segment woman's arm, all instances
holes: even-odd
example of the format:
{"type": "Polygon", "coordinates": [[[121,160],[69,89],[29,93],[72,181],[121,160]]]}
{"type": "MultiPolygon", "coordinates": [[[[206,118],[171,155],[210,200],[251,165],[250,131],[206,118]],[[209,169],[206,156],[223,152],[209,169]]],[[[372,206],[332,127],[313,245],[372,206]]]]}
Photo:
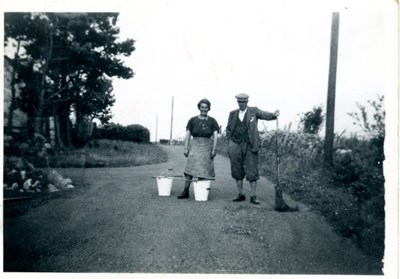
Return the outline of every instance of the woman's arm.
{"type": "Polygon", "coordinates": [[[213,133],[213,146],[211,154],[211,158],[214,158],[216,155],[216,149],[218,141],[218,132],[216,129],[213,133]]]}
{"type": "Polygon", "coordinates": [[[191,133],[188,129],[186,132],[184,146],[185,150],[184,148],[184,156],[187,157],[188,157],[189,151],[189,142],[191,137],[191,133]]]}
{"type": "Polygon", "coordinates": [[[227,140],[231,140],[230,139],[232,133],[231,128],[231,123],[233,116],[233,112],[230,112],[228,119],[228,121],[226,129],[226,136],[227,140]]]}

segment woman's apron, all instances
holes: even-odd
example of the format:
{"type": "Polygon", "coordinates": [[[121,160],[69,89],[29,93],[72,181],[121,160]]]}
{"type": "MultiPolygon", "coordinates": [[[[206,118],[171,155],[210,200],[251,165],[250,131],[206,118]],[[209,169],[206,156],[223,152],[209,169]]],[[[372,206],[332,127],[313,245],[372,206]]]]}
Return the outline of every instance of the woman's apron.
{"type": "Polygon", "coordinates": [[[184,173],[190,175],[194,177],[203,178],[211,178],[215,177],[214,166],[214,161],[211,157],[211,153],[213,144],[211,138],[207,137],[208,138],[202,137],[193,137],[191,141],[190,140],[189,153],[187,159],[185,168],[184,173]]]}

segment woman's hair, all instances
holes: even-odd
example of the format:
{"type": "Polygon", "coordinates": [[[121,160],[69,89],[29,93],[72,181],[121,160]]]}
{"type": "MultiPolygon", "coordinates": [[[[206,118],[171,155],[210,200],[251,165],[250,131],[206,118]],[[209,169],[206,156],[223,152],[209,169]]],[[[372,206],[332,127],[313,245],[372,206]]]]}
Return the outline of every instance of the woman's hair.
{"type": "Polygon", "coordinates": [[[201,99],[198,103],[197,106],[199,110],[200,108],[200,106],[202,103],[207,104],[209,111],[211,108],[211,104],[209,100],[205,99],[201,99]]]}

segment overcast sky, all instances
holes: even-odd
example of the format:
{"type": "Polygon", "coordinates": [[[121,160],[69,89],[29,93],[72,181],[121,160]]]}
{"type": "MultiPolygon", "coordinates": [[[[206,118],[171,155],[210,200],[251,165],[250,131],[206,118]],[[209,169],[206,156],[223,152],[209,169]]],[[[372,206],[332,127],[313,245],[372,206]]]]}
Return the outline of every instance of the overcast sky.
{"type": "MultiPolygon", "coordinates": [[[[113,84],[116,102],[112,110],[114,116],[112,121],[123,125],[140,124],[150,129],[152,139],[170,138],[172,96],[174,100],[173,138],[184,137],[186,124],[190,117],[199,114],[196,103],[203,98],[209,99],[212,105],[210,113],[225,130],[229,112],[238,107],[234,95],[244,92],[250,95],[249,104],[268,111],[281,110],[279,121],[280,129],[290,124],[296,129],[300,118],[299,114],[312,110],[314,106],[322,105],[325,113],[327,94],[332,12],[340,12],[339,49],[336,93],[335,132],[359,132],[348,113],[358,111],[356,103],[367,104],[367,100],[375,100],[377,95],[387,94],[388,46],[394,42],[388,39],[388,24],[392,24],[388,11],[392,6],[383,4],[392,1],[329,1],[312,0],[306,1],[227,0],[211,1],[164,0],[132,1],[82,1],[72,6],[65,1],[41,1],[18,1],[13,4],[7,3],[6,10],[75,12],[94,11],[120,11],[119,23],[121,39],[131,38],[135,40],[136,49],[130,57],[124,58],[125,64],[134,70],[136,76],[129,80],[115,79],[113,84]]],[[[259,124],[262,129],[265,124],[269,130],[275,129],[277,123],[273,121],[259,124]]]]}
{"type": "MultiPolygon", "coordinates": [[[[114,116],[113,121],[122,124],[142,124],[150,129],[154,141],[157,132],[157,139],[170,137],[172,101],[174,96],[173,138],[184,137],[186,123],[190,117],[198,114],[197,103],[201,98],[208,98],[212,104],[210,113],[225,130],[229,112],[238,107],[234,97],[237,93],[244,92],[250,95],[249,104],[268,111],[281,110],[280,128],[290,124],[296,129],[300,118],[299,114],[312,110],[314,106],[322,105],[326,109],[332,12],[340,11],[339,51],[336,94],[335,131],[339,133],[346,129],[355,132],[359,131],[347,113],[357,111],[356,103],[366,104],[367,100],[375,99],[377,95],[385,92],[385,12],[376,5],[327,5],[330,1],[318,5],[315,0],[294,5],[292,1],[215,1],[211,2],[195,1],[162,1],[157,4],[151,1],[122,10],[120,14],[119,23],[122,38],[133,38],[136,42],[136,50],[126,62],[137,73],[133,79],[126,81],[115,81],[114,86],[117,100],[113,110],[114,116]]],[[[275,129],[276,122],[265,122],[268,129],[275,129]]]]}

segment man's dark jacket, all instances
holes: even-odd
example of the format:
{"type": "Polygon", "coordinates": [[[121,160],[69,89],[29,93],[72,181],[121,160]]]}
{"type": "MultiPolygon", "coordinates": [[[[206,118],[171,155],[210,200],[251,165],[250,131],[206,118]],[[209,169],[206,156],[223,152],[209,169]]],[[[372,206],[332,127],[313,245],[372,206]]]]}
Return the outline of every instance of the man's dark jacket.
{"type": "MultiPolygon", "coordinates": [[[[261,141],[259,136],[258,125],[258,119],[267,120],[273,120],[277,117],[272,113],[260,110],[256,107],[247,107],[246,117],[247,121],[247,127],[248,135],[250,140],[251,150],[253,152],[258,152],[260,147],[261,141]]],[[[230,140],[237,121],[238,120],[240,121],[238,117],[239,113],[239,108],[230,112],[227,126],[226,131],[226,135],[228,140],[230,140]]]]}

